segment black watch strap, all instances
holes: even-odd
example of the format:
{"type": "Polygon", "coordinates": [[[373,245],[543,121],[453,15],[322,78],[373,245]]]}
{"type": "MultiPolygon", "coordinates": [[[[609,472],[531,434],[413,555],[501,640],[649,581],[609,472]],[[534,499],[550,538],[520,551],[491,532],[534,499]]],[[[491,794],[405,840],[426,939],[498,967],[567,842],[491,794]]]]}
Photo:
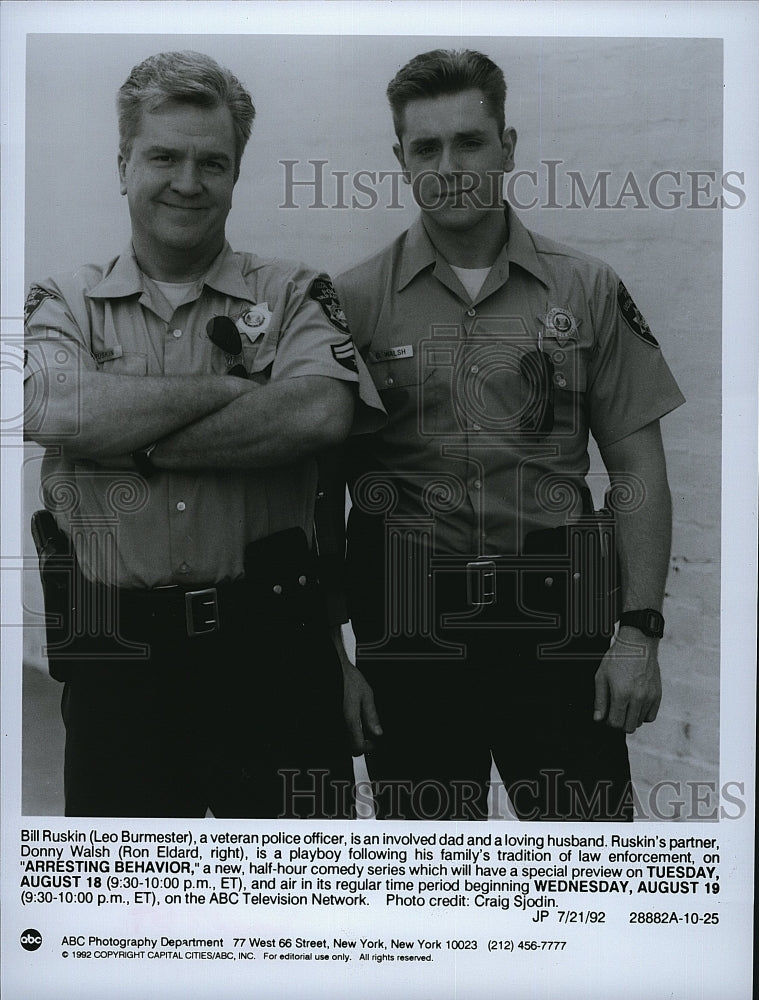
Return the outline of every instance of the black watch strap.
{"type": "Polygon", "coordinates": [[[155,475],[157,468],[152,462],[151,455],[157,444],[157,441],[147,446],[136,450],[131,453],[132,459],[137,470],[143,478],[148,479],[155,475]]]}
{"type": "Polygon", "coordinates": [[[633,626],[640,630],[644,635],[654,638],[661,638],[664,633],[664,629],[665,621],[661,613],[652,609],[643,609],[624,612],[620,615],[619,622],[620,626],[633,626]]]}

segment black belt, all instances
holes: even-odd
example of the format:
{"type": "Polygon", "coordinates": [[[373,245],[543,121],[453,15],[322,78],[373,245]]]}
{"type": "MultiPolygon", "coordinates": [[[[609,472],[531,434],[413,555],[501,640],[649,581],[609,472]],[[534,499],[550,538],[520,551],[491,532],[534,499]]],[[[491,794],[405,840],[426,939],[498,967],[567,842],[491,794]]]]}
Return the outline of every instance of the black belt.
{"type": "Polygon", "coordinates": [[[197,641],[231,631],[240,635],[256,630],[286,629],[308,624],[323,624],[326,620],[316,572],[316,563],[302,529],[289,529],[247,545],[245,552],[245,579],[235,582],[137,589],[113,587],[86,579],[67,539],[62,533],[43,568],[42,578],[47,616],[47,647],[51,676],[64,681],[69,675],[69,663],[80,660],[143,658],[143,649],[134,650],[144,644],[163,646],[183,640],[197,641]]]}
{"type": "Polygon", "coordinates": [[[133,628],[143,622],[149,627],[159,627],[186,633],[188,637],[208,635],[221,631],[229,622],[251,613],[255,598],[253,589],[244,583],[237,583],[187,589],[177,586],[141,590],[105,588],[105,599],[114,601],[120,624],[130,623],[133,628]]]}
{"type": "Polygon", "coordinates": [[[136,634],[143,625],[151,631],[157,632],[167,628],[191,638],[212,635],[236,627],[242,630],[268,623],[281,623],[282,619],[312,618],[317,611],[317,581],[313,575],[304,572],[295,577],[285,574],[267,580],[245,581],[187,589],[177,586],[142,590],[110,589],[111,599],[117,602],[119,625],[136,634]]]}
{"type": "Polygon", "coordinates": [[[370,552],[366,548],[350,563],[351,609],[360,643],[374,642],[387,633],[387,621],[391,619],[398,634],[419,635],[441,623],[451,627],[468,627],[475,619],[483,629],[491,621],[498,629],[508,623],[526,630],[558,632],[575,635],[611,635],[616,617],[616,563],[612,536],[604,528],[607,519],[590,519],[586,522],[530,533],[520,554],[485,554],[475,557],[457,554],[438,554],[412,541],[394,552],[396,564],[388,568],[384,548],[370,552]]]}

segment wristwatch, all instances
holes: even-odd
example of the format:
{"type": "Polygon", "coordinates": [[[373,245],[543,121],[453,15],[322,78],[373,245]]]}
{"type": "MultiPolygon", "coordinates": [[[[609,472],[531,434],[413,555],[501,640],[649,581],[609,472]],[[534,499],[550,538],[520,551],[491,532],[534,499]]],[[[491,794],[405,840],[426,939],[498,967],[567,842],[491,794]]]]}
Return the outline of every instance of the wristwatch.
{"type": "Polygon", "coordinates": [[[652,609],[643,609],[624,612],[620,615],[619,622],[620,626],[634,626],[646,636],[654,638],[661,638],[664,633],[664,629],[665,621],[661,613],[652,609]]]}
{"type": "Polygon", "coordinates": [[[158,470],[151,460],[151,455],[158,442],[154,443],[134,451],[130,454],[137,470],[145,479],[151,478],[158,470]]]}

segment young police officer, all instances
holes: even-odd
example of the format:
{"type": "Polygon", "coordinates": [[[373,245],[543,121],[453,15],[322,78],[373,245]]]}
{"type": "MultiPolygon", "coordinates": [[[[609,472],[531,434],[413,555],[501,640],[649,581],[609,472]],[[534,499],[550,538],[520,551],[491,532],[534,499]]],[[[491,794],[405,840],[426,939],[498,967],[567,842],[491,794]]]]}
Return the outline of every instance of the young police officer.
{"type": "Polygon", "coordinates": [[[432,51],[413,58],[387,87],[398,144],[393,148],[421,211],[421,219],[383,251],[338,279],[338,290],[354,336],[389,414],[386,426],[348,451],[348,477],[354,504],[348,527],[349,578],[359,671],[349,676],[355,750],[365,745],[379,816],[387,818],[484,818],[492,752],[517,816],[529,819],[630,819],[632,802],[625,734],[656,718],[661,694],[657,650],[663,627],[661,609],[670,545],[670,500],[658,420],[683,401],[656,341],[617,275],[605,264],[528,231],[502,199],[503,175],[513,169],[517,136],[504,122],[505,82],[499,67],[479,52],[432,51]],[[595,514],[587,485],[589,430],[598,443],[611,479],[621,588],[619,636],[609,650],[615,619],[614,520],[595,514]]]}
{"type": "Polygon", "coordinates": [[[48,635],[51,672],[65,683],[62,708],[66,729],[65,790],[67,815],[181,816],[313,816],[350,815],[351,760],[344,739],[340,669],[329,635],[309,550],[316,487],[314,455],[347,436],[354,418],[369,427],[382,409],[353,347],[329,278],[304,266],[232,251],[225,239],[225,224],[255,112],[250,96],[233,75],[202,54],[158,54],[135,67],[119,93],[119,178],[131,214],[132,244],[112,260],[32,285],[26,304],[28,351],[25,383],[28,435],[46,447],[41,477],[46,509],[55,516],[37,533],[49,556],[45,587],[48,611],[60,617],[48,635]]]}

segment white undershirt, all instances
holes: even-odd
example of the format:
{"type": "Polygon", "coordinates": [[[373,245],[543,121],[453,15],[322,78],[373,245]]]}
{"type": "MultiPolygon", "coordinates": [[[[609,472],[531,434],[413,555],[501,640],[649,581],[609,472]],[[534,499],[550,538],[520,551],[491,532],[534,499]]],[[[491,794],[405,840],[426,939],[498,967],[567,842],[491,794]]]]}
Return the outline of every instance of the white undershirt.
{"type": "Polygon", "coordinates": [[[181,283],[176,283],[161,281],[154,279],[150,279],[160,290],[171,306],[175,310],[187,299],[191,292],[195,290],[197,285],[197,281],[181,283]]]}
{"type": "Polygon", "coordinates": [[[492,265],[484,268],[464,268],[450,265],[453,270],[470,296],[473,301],[476,298],[492,268],[492,265]]]}

